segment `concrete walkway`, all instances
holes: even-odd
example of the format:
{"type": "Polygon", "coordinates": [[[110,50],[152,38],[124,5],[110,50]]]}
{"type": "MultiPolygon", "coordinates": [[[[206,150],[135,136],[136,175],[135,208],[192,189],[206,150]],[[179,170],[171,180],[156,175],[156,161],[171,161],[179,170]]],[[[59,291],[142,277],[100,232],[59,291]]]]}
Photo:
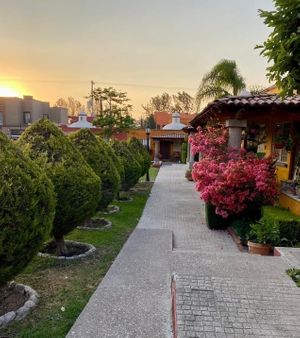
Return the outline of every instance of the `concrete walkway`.
{"type": "Polygon", "coordinates": [[[278,257],[263,257],[239,252],[229,235],[222,231],[211,231],[206,227],[204,219],[204,207],[194,189],[193,184],[184,179],[185,165],[180,165],[162,166],[138,226],[123,248],[112,266],[70,331],[67,337],[146,337],[172,337],[173,332],[171,312],[171,285],[172,275],[176,275],[176,300],[177,328],[179,337],[300,337],[300,291],[284,272],[289,268],[289,261],[278,257]]]}

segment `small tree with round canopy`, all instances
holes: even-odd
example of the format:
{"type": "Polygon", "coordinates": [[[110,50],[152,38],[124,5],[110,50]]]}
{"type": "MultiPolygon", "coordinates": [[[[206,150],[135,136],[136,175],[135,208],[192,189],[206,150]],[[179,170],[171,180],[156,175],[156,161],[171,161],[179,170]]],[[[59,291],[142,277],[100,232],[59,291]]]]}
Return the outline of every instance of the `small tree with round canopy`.
{"type": "Polygon", "coordinates": [[[3,285],[17,274],[27,265],[37,252],[39,248],[49,234],[52,228],[55,211],[55,197],[53,185],[42,170],[28,158],[23,155],[19,148],[0,131],[0,264],[0,286],[3,285]]]}
{"type": "Polygon", "coordinates": [[[29,126],[18,140],[18,144],[22,148],[23,152],[36,162],[46,173],[52,182],[57,196],[57,203],[53,229],[52,233],[56,241],[57,253],[60,255],[66,255],[66,250],[64,242],[64,236],[94,214],[99,199],[100,185],[101,183],[99,178],[85,161],[80,152],[76,150],[60,129],[47,119],[43,119],[29,126]]]}
{"type": "Polygon", "coordinates": [[[137,159],[142,168],[142,171],[141,176],[143,176],[146,174],[150,167],[151,163],[151,158],[147,150],[143,145],[137,138],[133,137],[130,141],[129,144],[132,150],[133,150],[133,154],[136,154],[137,159]]]}
{"type": "Polygon", "coordinates": [[[120,189],[120,176],[112,160],[109,156],[102,142],[98,139],[95,136],[89,129],[82,129],[68,136],[75,148],[79,150],[86,161],[94,171],[100,178],[102,182],[102,195],[98,203],[98,210],[104,210],[110,204],[117,195],[117,194],[120,189]]]}

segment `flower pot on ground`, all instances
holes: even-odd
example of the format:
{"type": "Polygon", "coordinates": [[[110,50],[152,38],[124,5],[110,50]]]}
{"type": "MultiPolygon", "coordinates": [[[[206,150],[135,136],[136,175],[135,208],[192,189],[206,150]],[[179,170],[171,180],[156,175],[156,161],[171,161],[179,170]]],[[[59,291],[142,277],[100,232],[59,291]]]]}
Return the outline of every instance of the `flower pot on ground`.
{"type": "Polygon", "coordinates": [[[215,206],[209,203],[206,203],[205,206],[205,212],[207,225],[210,229],[215,230],[224,230],[228,227],[229,223],[228,219],[226,219],[219,215],[215,213],[215,206]]]}
{"type": "Polygon", "coordinates": [[[264,255],[268,255],[272,251],[272,247],[276,245],[276,244],[280,242],[280,233],[278,224],[272,220],[262,219],[256,223],[250,225],[251,229],[248,242],[249,253],[254,253],[264,255]]]}

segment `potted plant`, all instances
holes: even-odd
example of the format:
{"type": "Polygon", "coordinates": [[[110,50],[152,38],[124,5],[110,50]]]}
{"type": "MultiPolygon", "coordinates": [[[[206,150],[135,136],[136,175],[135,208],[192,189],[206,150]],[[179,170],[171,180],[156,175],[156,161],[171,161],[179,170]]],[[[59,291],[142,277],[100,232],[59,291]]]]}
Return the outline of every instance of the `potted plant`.
{"type": "Polygon", "coordinates": [[[277,223],[273,220],[266,219],[262,219],[256,223],[250,225],[251,229],[248,242],[248,247],[249,253],[264,255],[268,255],[271,253],[273,246],[280,242],[280,236],[279,227],[277,223]]]}

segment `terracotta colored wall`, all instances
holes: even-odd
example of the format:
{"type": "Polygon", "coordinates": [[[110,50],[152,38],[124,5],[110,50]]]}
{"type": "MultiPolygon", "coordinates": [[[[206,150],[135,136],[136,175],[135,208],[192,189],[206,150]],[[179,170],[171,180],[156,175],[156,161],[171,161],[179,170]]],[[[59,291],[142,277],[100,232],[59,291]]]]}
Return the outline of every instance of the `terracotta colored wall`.
{"type": "Polygon", "coordinates": [[[289,197],[282,193],[280,193],[279,200],[279,204],[284,208],[288,209],[294,214],[300,216],[300,202],[293,199],[289,197]]]}

